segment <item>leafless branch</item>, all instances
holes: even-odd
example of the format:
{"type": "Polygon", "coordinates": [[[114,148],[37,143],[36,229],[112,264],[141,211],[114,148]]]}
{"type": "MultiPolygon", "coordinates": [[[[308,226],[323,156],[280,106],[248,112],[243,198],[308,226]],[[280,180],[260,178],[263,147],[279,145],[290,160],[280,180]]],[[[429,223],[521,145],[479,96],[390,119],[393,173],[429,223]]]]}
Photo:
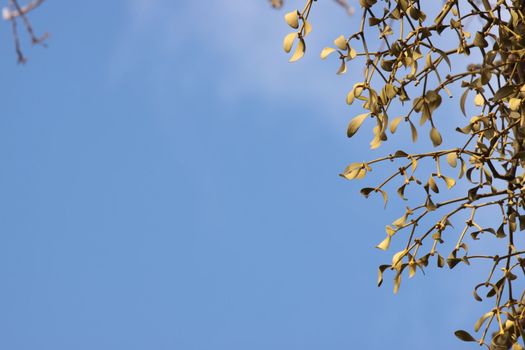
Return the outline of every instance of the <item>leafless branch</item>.
{"type": "Polygon", "coordinates": [[[4,7],[2,10],[2,16],[4,20],[11,20],[17,17],[28,14],[28,13],[36,8],[42,4],[45,0],[34,0],[34,1],[22,7],[18,6],[14,10],[9,8],[10,7],[4,7]]]}
{"type": "Polygon", "coordinates": [[[26,59],[22,52],[20,38],[18,30],[17,19],[21,19],[33,45],[38,44],[45,46],[44,42],[48,36],[47,32],[39,38],[35,33],[31,24],[27,16],[27,14],[42,4],[46,0],[36,0],[24,6],[20,6],[18,0],[9,0],[9,6],[2,9],[2,15],[5,20],[11,21],[13,38],[15,45],[15,49],[17,56],[18,63],[25,63],[26,59]]]}

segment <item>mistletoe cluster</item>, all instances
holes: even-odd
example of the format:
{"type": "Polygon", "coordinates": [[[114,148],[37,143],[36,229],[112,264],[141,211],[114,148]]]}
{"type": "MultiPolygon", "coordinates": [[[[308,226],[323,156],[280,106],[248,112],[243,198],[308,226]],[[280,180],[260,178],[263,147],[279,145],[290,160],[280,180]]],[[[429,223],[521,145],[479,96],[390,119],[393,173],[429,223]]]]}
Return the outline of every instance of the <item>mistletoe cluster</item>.
{"type": "MultiPolygon", "coordinates": [[[[517,281],[525,276],[525,246],[521,231],[525,230],[525,24],[525,0],[455,0],[439,1],[401,0],[360,0],[361,13],[359,29],[353,34],[340,36],[333,41],[334,45],[323,49],[320,55],[322,59],[335,56],[338,61],[337,74],[345,74],[349,65],[363,70],[362,80],[355,82],[346,99],[347,104],[360,103],[363,111],[349,122],[347,133],[350,138],[366,124],[373,124],[370,148],[378,148],[403,126],[414,143],[422,132],[428,135],[432,149],[419,153],[400,150],[370,161],[351,163],[340,175],[349,180],[363,179],[375,168],[395,163],[395,170],[377,185],[361,189],[363,196],[379,193],[386,204],[389,194],[393,190],[406,201],[405,191],[415,196],[417,204],[408,206],[399,218],[386,227],[386,237],[377,247],[387,251],[393,238],[401,237],[406,242],[401,250],[393,254],[391,262],[379,267],[379,286],[383,280],[383,272],[390,270],[394,277],[394,293],[398,290],[403,276],[411,277],[431,264],[452,269],[459,264],[470,265],[478,261],[488,261],[487,277],[474,287],[474,298],[479,301],[493,300],[488,310],[474,325],[475,337],[462,329],[455,334],[460,340],[476,342],[490,349],[524,349],[525,331],[525,292],[517,289],[517,281]],[[456,147],[443,148],[444,123],[456,124],[460,142],[456,147]],[[456,114],[444,113],[443,100],[454,96],[459,103],[456,114]],[[475,253],[479,240],[489,240],[493,249],[487,254],[475,253]],[[491,220],[490,224],[483,223],[482,216],[491,220]]],[[[290,62],[298,61],[306,52],[306,38],[313,28],[308,20],[316,0],[307,0],[303,9],[287,13],[284,20],[294,30],[284,38],[283,49],[291,54],[290,62]]]]}

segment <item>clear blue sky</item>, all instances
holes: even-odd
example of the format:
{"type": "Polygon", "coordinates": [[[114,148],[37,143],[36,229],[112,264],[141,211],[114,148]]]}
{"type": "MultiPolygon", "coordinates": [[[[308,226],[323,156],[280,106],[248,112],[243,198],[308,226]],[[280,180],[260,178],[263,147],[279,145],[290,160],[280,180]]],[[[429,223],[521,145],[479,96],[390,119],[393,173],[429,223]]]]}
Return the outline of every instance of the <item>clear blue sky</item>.
{"type": "Polygon", "coordinates": [[[49,48],[25,48],[29,64],[17,67],[8,24],[4,23],[0,32],[1,108],[0,123],[0,350],[108,350],[119,349],[234,350],[453,349],[471,348],[455,341],[453,331],[460,328],[470,329],[480,311],[469,297],[474,280],[461,268],[451,273],[431,270],[403,284],[399,295],[392,295],[389,275],[384,289],[375,287],[377,266],[391,257],[373,248],[384,237],[384,225],[397,217],[403,202],[384,210],[379,200],[365,200],[357,194],[362,184],[349,183],[336,175],[349,163],[376,155],[365,149],[369,135],[350,141],[345,138],[346,122],[359,111],[343,104],[352,77],[337,77],[335,63],[320,62],[317,54],[327,38],[335,38],[342,27],[356,22],[331,3],[320,1],[316,18],[331,18],[314,26],[312,50],[301,63],[290,65],[280,43],[287,31],[282,12],[272,11],[264,0],[207,2],[156,0],[48,2],[32,16],[36,31],[50,31],[49,48]]]}

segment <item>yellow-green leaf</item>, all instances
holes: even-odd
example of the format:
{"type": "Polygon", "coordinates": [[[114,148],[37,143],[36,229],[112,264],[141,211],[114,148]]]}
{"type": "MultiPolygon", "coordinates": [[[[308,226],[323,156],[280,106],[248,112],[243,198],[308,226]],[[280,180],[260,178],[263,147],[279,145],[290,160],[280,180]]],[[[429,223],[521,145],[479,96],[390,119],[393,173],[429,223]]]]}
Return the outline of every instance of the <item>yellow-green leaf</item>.
{"type": "Polygon", "coordinates": [[[354,101],[355,99],[354,90],[351,90],[347,95],[346,99],[346,103],[349,105],[351,105],[354,101]]]}
{"type": "Polygon", "coordinates": [[[363,163],[351,163],[351,164],[347,166],[341,175],[345,178],[349,180],[356,179],[361,179],[365,177],[367,172],[367,171],[363,163]]]}
{"type": "Polygon", "coordinates": [[[415,142],[417,141],[418,135],[417,130],[413,124],[413,123],[409,121],[410,126],[411,130],[412,141],[415,142]]]}
{"type": "Polygon", "coordinates": [[[355,85],[354,83],[353,90],[354,96],[358,98],[360,97],[364,89],[364,83],[356,83],[355,85]]]}
{"type": "Polygon", "coordinates": [[[384,92],[387,99],[393,99],[397,92],[395,87],[391,84],[385,84],[384,88],[384,92]]]}
{"type": "Polygon", "coordinates": [[[447,158],[446,158],[449,165],[454,168],[457,166],[457,154],[456,152],[452,152],[447,155],[447,158]]]}
{"type": "Polygon", "coordinates": [[[385,251],[389,248],[391,240],[391,236],[387,236],[383,241],[376,246],[376,248],[383,250],[385,250],[385,251]]]}
{"type": "Polygon", "coordinates": [[[393,34],[394,33],[392,29],[389,25],[386,25],[383,30],[381,34],[382,38],[384,36],[388,36],[393,34]]]}
{"type": "Polygon", "coordinates": [[[407,215],[404,215],[394,221],[392,224],[393,225],[399,228],[403,227],[405,225],[407,217],[405,216],[407,215]]]}
{"type": "Polygon", "coordinates": [[[481,327],[486,320],[493,315],[493,312],[491,311],[486,313],[475,323],[474,327],[474,331],[477,332],[478,332],[481,327]]]}
{"type": "Polygon", "coordinates": [[[430,176],[429,180],[428,181],[428,185],[433,192],[438,193],[439,193],[439,189],[433,177],[434,176],[430,176]]]}
{"type": "Polygon", "coordinates": [[[372,149],[376,149],[381,146],[382,141],[380,137],[378,136],[377,136],[373,138],[373,139],[370,143],[370,148],[372,149]]]}
{"type": "Polygon", "coordinates": [[[442,142],[442,138],[441,135],[438,130],[434,127],[432,127],[430,133],[430,138],[434,146],[435,147],[439,146],[442,142]]]}
{"type": "Polygon", "coordinates": [[[357,55],[357,53],[355,49],[351,48],[349,48],[347,58],[347,60],[350,60],[356,57],[357,55]]]}
{"type": "Polygon", "coordinates": [[[525,348],[518,343],[517,342],[512,345],[512,350],[524,350],[525,348]]]}
{"type": "Polygon", "coordinates": [[[371,113],[363,113],[365,114],[361,114],[356,117],[349,123],[347,131],[347,135],[348,137],[352,137],[358,130],[364,121],[370,114],[371,113]]]}
{"type": "Polygon", "coordinates": [[[288,25],[293,28],[297,29],[299,26],[299,16],[297,10],[296,10],[285,14],[285,20],[288,25]]]}
{"type": "Polygon", "coordinates": [[[335,51],[335,49],[330,47],[325,47],[322,51],[320,55],[321,59],[326,59],[329,55],[335,51]]]}
{"type": "Polygon", "coordinates": [[[479,93],[475,96],[474,103],[477,106],[483,106],[485,101],[484,100],[483,95],[482,95],[479,93]]]}
{"type": "Polygon", "coordinates": [[[376,189],[376,191],[380,192],[382,196],[384,204],[385,208],[386,207],[388,200],[388,196],[387,192],[384,192],[386,191],[380,189],[376,189]]]}
{"type": "Polygon", "coordinates": [[[294,62],[298,60],[304,56],[305,50],[305,43],[303,38],[299,38],[299,41],[296,48],[294,53],[290,59],[289,62],[294,62]]]}
{"type": "Polygon", "coordinates": [[[414,157],[409,156],[409,157],[411,160],[411,167],[412,173],[414,173],[418,165],[418,162],[416,158],[414,157]]]}
{"type": "Polygon", "coordinates": [[[383,273],[385,269],[389,267],[389,265],[380,265],[378,271],[378,278],[377,283],[378,287],[381,286],[381,285],[383,281],[383,273]]]}
{"type": "Polygon", "coordinates": [[[342,50],[346,50],[347,46],[347,42],[346,38],[342,35],[340,36],[334,40],[334,44],[340,49],[342,50]]]}
{"type": "Polygon", "coordinates": [[[395,277],[394,280],[393,294],[397,294],[398,291],[400,286],[401,280],[401,274],[402,273],[398,272],[395,277]]]}
{"type": "Polygon", "coordinates": [[[511,98],[509,101],[509,108],[514,111],[518,111],[520,107],[521,103],[521,99],[519,98],[511,98]]]}
{"type": "Polygon", "coordinates": [[[425,208],[429,211],[434,211],[438,208],[432,200],[430,196],[428,196],[425,204],[425,208]]]}
{"type": "Polygon", "coordinates": [[[342,75],[342,74],[346,73],[347,69],[347,68],[346,64],[344,60],[341,60],[341,63],[339,68],[337,72],[338,75],[342,75]]]}
{"type": "Polygon", "coordinates": [[[452,188],[456,183],[456,182],[453,178],[445,176],[442,176],[442,177],[446,184],[448,189],[452,188]]]}
{"type": "Polygon", "coordinates": [[[460,99],[460,107],[463,114],[463,115],[467,116],[466,115],[465,105],[466,99],[468,95],[469,90],[467,88],[463,93],[460,99]]]}
{"type": "Polygon", "coordinates": [[[405,248],[404,250],[400,251],[393,255],[392,259],[392,263],[391,266],[393,267],[397,267],[399,266],[401,262],[403,257],[406,255],[407,251],[405,248]]]}
{"type": "Polygon", "coordinates": [[[411,261],[413,262],[410,262],[408,266],[409,268],[409,278],[411,278],[415,275],[417,266],[415,262],[411,261]]]}
{"type": "Polygon", "coordinates": [[[400,122],[402,121],[403,117],[398,117],[394,119],[393,119],[390,124],[390,131],[393,135],[395,133],[397,129],[400,122]]]}
{"type": "Polygon", "coordinates": [[[309,22],[305,20],[304,23],[304,32],[303,36],[305,37],[312,31],[312,27],[310,23],[311,22],[309,22]]]}
{"type": "Polygon", "coordinates": [[[460,158],[461,165],[460,167],[460,171],[458,175],[458,178],[461,179],[464,175],[467,169],[466,170],[466,165],[462,158],[460,158]]]}
{"type": "Polygon", "coordinates": [[[290,52],[293,45],[294,40],[297,38],[297,33],[293,32],[286,35],[283,42],[283,48],[287,54],[288,53],[290,52]]]}

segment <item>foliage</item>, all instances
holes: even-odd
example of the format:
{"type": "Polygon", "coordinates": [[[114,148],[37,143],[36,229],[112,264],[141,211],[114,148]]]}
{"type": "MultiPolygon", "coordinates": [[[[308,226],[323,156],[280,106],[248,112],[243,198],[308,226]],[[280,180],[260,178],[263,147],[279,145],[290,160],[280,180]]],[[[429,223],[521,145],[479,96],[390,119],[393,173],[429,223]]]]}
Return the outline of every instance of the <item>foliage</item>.
{"type": "MultiPolygon", "coordinates": [[[[347,136],[352,138],[366,122],[373,123],[371,149],[377,149],[404,125],[414,143],[422,132],[427,133],[432,149],[422,152],[396,151],[374,160],[349,164],[340,175],[349,180],[362,179],[377,167],[395,163],[396,169],[376,186],[362,188],[361,193],[365,196],[380,194],[386,205],[392,185],[400,197],[406,200],[405,192],[410,192],[412,204],[390,225],[386,226],[386,238],[376,247],[388,250],[394,236],[404,236],[403,249],[393,254],[392,261],[379,267],[378,285],[382,284],[384,271],[393,271],[394,292],[398,291],[403,275],[411,277],[431,264],[452,269],[461,264],[469,265],[477,263],[488,268],[487,277],[475,286],[473,294],[476,301],[492,300],[490,308],[474,325],[475,337],[462,330],[455,332],[458,339],[480,343],[490,349],[523,349],[525,318],[525,294],[516,290],[518,275],[525,274],[525,251],[519,235],[525,228],[525,75],[525,0],[449,0],[440,2],[412,0],[360,0],[361,12],[359,29],[351,35],[342,35],[334,39],[334,46],[323,49],[320,55],[322,60],[335,55],[339,63],[337,74],[345,74],[350,64],[363,69],[363,79],[355,83],[345,99],[348,104],[361,103],[364,111],[349,122],[347,136]],[[452,141],[464,139],[454,147],[443,148],[443,119],[455,117],[449,112],[444,116],[443,100],[454,95],[459,99],[459,111],[470,117],[468,123],[459,119],[447,122],[457,124],[458,137],[449,137],[452,141]],[[480,240],[489,241],[490,254],[470,253],[482,247],[480,240]],[[404,110],[404,115],[391,117],[391,110],[404,110]],[[491,223],[483,224],[483,217],[490,218],[491,223]],[[456,229],[452,224],[457,221],[462,225],[456,229]]],[[[303,9],[287,13],[284,20],[294,30],[284,38],[283,46],[293,63],[304,56],[307,45],[306,38],[313,28],[308,20],[316,0],[307,0],[303,9]]]]}

